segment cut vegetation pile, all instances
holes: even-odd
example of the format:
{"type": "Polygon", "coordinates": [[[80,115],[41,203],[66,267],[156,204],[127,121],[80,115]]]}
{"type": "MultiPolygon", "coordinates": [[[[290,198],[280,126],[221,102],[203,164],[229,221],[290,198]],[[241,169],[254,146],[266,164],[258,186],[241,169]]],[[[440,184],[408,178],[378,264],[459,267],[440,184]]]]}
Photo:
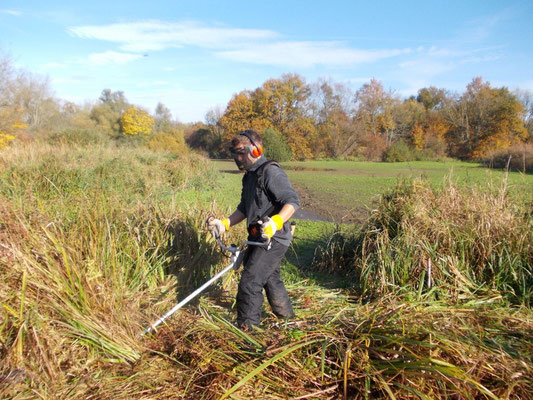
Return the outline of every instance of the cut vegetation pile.
{"type": "Polygon", "coordinates": [[[355,278],[363,295],[374,297],[387,293],[411,291],[419,293],[433,291],[441,298],[453,300],[487,294],[503,296],[516,303],[530,305],[533,287],[533,203],[525,203],[509,194],[505,185],[498,188],[488,186],[484,188],[461,188],[450,182],[439,188],[433,188],[426,180],[404,181],[388,193],[382,196],[377,208],[358,234],[336,234],[331,241],[318,252],[315,267],[332,272],[340,272],[355,278]]]}
{"type": "MultiPolygon", "coordinates": [[[[154,153],[138,147],[113,147],[113,143],[80,148],[40,144],[0,154],[0,398],[5,399],[348,399],[533,398],[533,323],[526,288],[531,286],[531,246],[531,236],[516,233],[514,226],[531,223],[531,216],[505,196],[485,194],[476,219],[465,214],[454,220],[450,198],[446,201],[420,183],[402,186],[387,197],[359,236],[336,235],[322,251],[321,266],[337,272],[343,268],[358,272],[362,286],[372,300],[363,303],[348,292],[326,289],[310,282],[305,275],[288,286],[299,319],[284,322],[266,314],[263,329],[246,334],[232,326],[235,279],[226,280],[227,287],[202,297],[199,305],[178,312],[152,336],[140,337],[141,331],[219,268],[228,264],[202,229],[207,210],[176,205],[183,191],[214,190],[216,177],[203,158],[154,153]],[[428,258],[432,258],[432,290],[423,285],[428,258]],[[480,228],[486,238],[471,248],[463,244],[477,237],[469,231],[480,228]],[[496,229],[496,214],[489,214],[495,206],[507,230],[496,229]],[[501,299],[511,289],[511,299],[522,304],[521,308],[501,299]],[[453,264],[460,273],[450,274],[447,263],[453,264]],[[508,259],[511,263],[503,273],[496,273],[501,268],[508,259]],[[422,194],[428,198],[427,203],[417,200],[422,194]],[[447,204],[450,212],[439,211],[447,204]]],[[[469,210],[469,198],[456,192],[456,206],[469,210]]]]}

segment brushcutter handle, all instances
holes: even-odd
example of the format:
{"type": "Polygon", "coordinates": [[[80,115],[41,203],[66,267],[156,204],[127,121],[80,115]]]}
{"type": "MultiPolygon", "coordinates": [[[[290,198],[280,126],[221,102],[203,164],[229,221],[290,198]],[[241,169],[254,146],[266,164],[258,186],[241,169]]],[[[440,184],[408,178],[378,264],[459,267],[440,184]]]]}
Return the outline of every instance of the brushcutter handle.
{"type": "Polygon", "coordinates": [[[245,245],[249,245],[261,247],[268,247],[269,243],[270,245],[270,238],[265,241],[244,241],[241,245],[241,247],[245,245]]]}
{"type": "Polygon", "coordinates": [[[216,239],[221,249],[229,252],[233,254],[234,254],[238,251],[240,251],[246,246],[250,246],[267,247],[270,243],[270,239],[264,242],[250,241],[247,240],[242,242],[239,246],[232,244],[230,246],[226,246],[218,236],[216,239]]]}

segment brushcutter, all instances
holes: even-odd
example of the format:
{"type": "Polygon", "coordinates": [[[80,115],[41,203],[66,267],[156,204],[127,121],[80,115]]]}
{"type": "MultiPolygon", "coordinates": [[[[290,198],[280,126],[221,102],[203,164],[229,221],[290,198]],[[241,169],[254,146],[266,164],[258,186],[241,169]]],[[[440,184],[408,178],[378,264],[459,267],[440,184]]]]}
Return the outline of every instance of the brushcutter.
{"type": "MultiPolygon", "coordinates": [[[[145,335],[153,330],[178,310],[184,306],[208,287],[223,276],[232,269],[238,269],[244,256],[244,250],[247,245],[266,247],[270,244],[270,240],[264,241],[244,241],[238,246],[232,243],[229,247],[224,245],[218,232],[214,231],[212,233],[222,250],[230,253],[230,264],[181,301],[154,323],[143,331],[142,335],[145,335]]],[[[214,217],[209,217],[206,222],[207,225],[214,217]]]]}

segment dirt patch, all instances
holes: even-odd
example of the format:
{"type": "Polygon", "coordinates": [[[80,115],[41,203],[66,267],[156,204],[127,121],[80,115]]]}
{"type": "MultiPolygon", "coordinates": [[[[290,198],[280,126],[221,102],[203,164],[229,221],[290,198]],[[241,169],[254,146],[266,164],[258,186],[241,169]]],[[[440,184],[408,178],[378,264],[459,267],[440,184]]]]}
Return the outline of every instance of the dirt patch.
{"type": "Polygon", "coordinates": [[[336,223],[349,223],[362,224],[368,218],[369,214],[368,210],[363,207],[349,209],[336,204],[334,198],[326,198],[325,196],[315,195],[308,190],[303,185],[293,182],[292,183],[300,198],[300,208],[297,212],[294,217],[300,219],[335,222],[336,223]]]}

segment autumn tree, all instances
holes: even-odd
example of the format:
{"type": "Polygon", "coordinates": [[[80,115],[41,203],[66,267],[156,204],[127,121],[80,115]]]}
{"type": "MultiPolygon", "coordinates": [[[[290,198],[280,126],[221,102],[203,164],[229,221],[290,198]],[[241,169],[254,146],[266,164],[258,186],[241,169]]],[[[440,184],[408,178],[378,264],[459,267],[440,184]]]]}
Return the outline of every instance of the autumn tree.
{"type": "Polygon", "coordinates": [[[448,96],[446,90],[437,88],[433,86],[428,87],[420,89],[416,98],[416,100],[424,106],[426,110],[436,110],[442,108],[446,104],[446,100],[448,96]]]}
{"type": "Polygon", "coordinates": [[[312,144],[313,155],[321,157],[343,157],[354,153],[360,145],[361,131],[359,124],[353,119],[351,109],[351,100],[352,94],[347,87],[341,84],[336,84],[323,80],[312,86],[312,92],[311,109],[313,113],[313,117],[317,132],[316,138],[312,144]]]}
{"type": "Polygon", "coordinates": [[[393,95],[392,91],[386,91],[383,87],[382,83],[375,79],[371,79],[369,83],[362,86],[355,94],[356,110],[357,117],[364,125],[368,133],[374,136],[382,136],[385,140],[386,146],[390,145],[395,138],[394,137],[396,127],[396,123],[393,116],[393,108],[398,103],[398,99],[393,95]]]}
{"type": "Polygon", "coordinates": [[[249,91],[242,91],[232,97],[228,104],[224,113],[220,119],[220,125],[224,132],[224,139],[227,141],[236,134],[241,131],[248,129],[254,129],[260,132],[270,126],[270,125],[264,116],[259,114],[255,108],[254,110],[254,104],[249,91]]]}
{"type": "Polygon", "coordinates": [[[264,128],[272,127],[283,136],[292,150],[293,157],[304,159],[313,157],[310,146],[316,131],[311,115],[306,112],[311,89],[302,77],[296,74],[285,74],[279,79],[270,79],[252,93],[252,100],[256,114],[261,116],[264,128]]]}
{"type": "Polygon", "coordinates": [[[16,130],[13,125],[17,123],[18,115],[17,108],[13,102],[14,93],[13,92],[13,74],[14,74],[10,59],[6,56],[1,56],[0,59],[0,149],[4,147],[16,137],[16,130]]]}
{"type": "Polygon", "coordinates": [[[528,136],[527,140],[531,142],[533,139],[533,91],[527,90],[516,90],[514,94],[521,103],[523,107],[524,111],[522,118],[524,122],[524,125],[528,132],[528,136]]]}
{"type": "Polygon", "coordinates": [[[123,136],[147,136],[152,133],[155,123],[154,119],[144,110],[141,109],[134,106],[131,106],[126,109],[120,118],[120,130],[123,136]]]}
{"type": "Polygon", "coordinates": [[[527,139],[528,133],[521,118],[524,112],[523,106],[513,94],[506,88],[495,89],[479,77],[474,79],[467,87],[466,92],[456,101],[448,106],[445,111],[445,115],[450,126],[449,139],[453,147],[453,155],[462,158],[478,158],[500,149],[504,149],[527,139]]]}
{"type": "Polygon", "coordinates": [[[11,141],[22,132],[29,132],[37,134],[53,127],[59,116],[59,103],[52,92],[47,79],[20,69],[13,68],[11,60],[8,56],[0,55],[0,126],[1,146],[4,146],[11,141]]]}

